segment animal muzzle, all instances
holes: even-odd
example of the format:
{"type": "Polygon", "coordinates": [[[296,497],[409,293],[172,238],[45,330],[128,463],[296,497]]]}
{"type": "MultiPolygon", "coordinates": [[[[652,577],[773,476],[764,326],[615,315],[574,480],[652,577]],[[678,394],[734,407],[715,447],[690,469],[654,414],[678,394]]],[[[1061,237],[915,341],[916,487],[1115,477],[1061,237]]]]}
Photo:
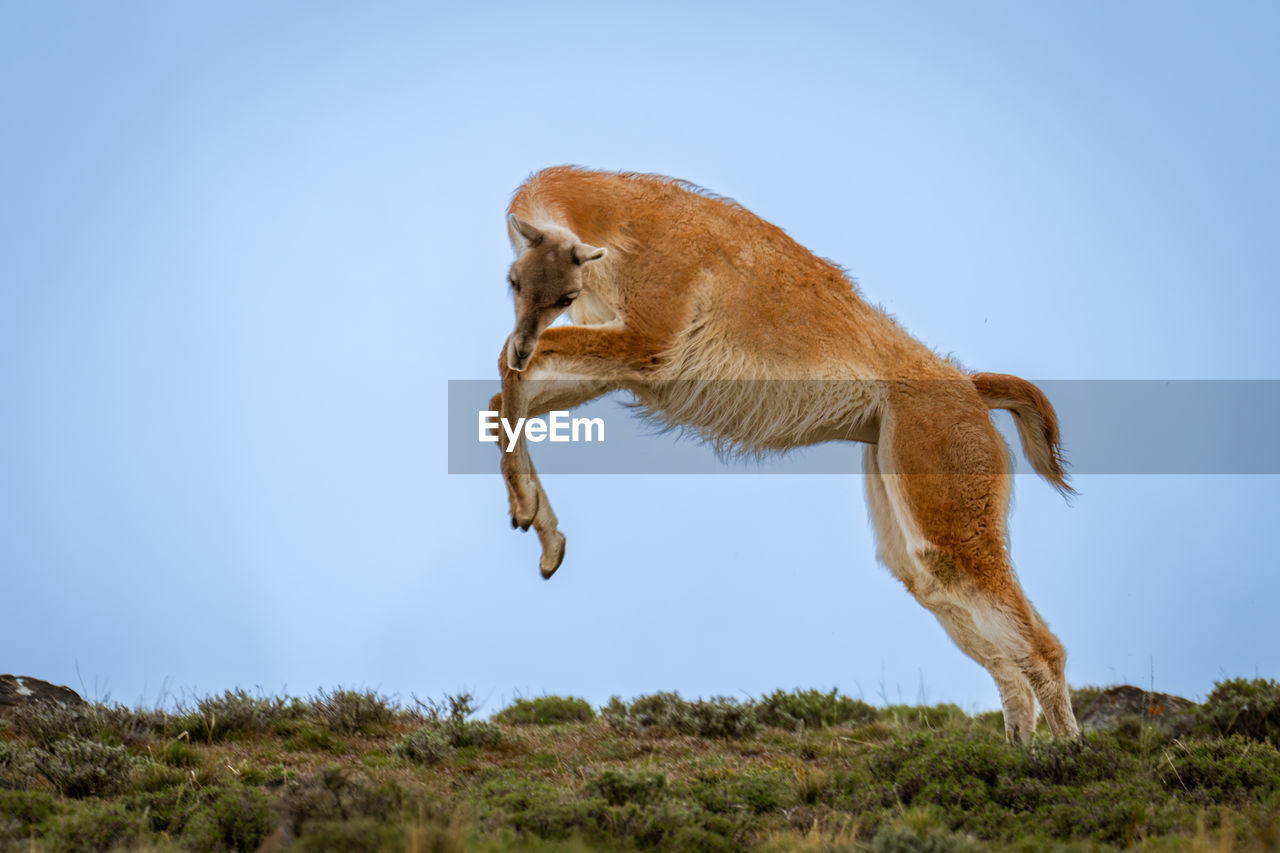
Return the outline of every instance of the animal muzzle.
{"type": "Polygon", "coordinates": [[[511,369],[519,372],[525,370],[537,344],[537,340],[513,335],[508,343],[507,354],[507,363],[511,369]]]}

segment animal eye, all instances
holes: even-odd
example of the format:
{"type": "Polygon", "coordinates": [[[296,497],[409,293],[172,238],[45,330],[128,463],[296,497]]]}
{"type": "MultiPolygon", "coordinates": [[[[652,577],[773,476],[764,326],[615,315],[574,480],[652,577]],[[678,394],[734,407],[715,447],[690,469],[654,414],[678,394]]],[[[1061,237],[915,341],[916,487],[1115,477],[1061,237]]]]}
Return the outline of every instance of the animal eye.
{"type": "Polygon", "coordinates": [[[513,278],[509,278],[509,283],[511,287],[514,291],[518,293],[520,289],[519,283],[513,278]]]}
{"type": "Polygon", "coordinates": [[[560,299],[558,303],[559,307],[569,307],[574,301],[574,297],[566,296],[560,299]]]}

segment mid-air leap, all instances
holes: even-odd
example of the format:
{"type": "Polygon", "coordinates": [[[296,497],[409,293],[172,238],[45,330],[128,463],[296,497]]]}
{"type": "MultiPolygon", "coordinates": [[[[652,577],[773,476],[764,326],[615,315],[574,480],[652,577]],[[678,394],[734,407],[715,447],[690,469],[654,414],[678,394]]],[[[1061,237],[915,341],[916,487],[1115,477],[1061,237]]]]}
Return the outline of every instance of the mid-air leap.
{"type": "MultiPolygon", "coordinates": [[[[1007,735],[1025,740],[1035,728],[1038,702],[1054,735],[1079,735],[1064,676],[1065,650],[1023,593],[1008,557],[1005,526],[1012,479],[1009,453],[987,413],[997,407],[1013,412],[1026,454],[1039,475],[1067,494],[1054,409],[1037,387],[1015,376],[966,372],[917,341],[883,312],[864,301],[843,271],[734,202],[669,177],[555,167],[532,175],[516,192],[509,208],[508,232],[517,256],[509,271],[517,322],[501,354],[502,392],[491,407],[512,420],[575,407],[612,390],[627,389],[656,419],[700,433],[724,448],[753,454],[841,439],[864,442],[868,499],[882,560],[966,653],[990,671],[1000,691],[1007,735]],[[565,311],[573,324],[549,327],[565,311]]],[[[565,540],[522,440],[501,456],[513,526],[534,527],[542,543],[541,572],[549,578],[563,560],[565,540]]]]}

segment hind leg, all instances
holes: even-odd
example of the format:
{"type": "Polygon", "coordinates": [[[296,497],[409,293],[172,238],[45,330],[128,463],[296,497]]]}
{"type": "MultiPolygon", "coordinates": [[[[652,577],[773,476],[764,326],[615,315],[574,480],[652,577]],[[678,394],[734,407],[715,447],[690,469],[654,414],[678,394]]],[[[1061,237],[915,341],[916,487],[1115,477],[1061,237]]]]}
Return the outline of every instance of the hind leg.
{"type": "Polygon", "coordinates": [[[934,608],[922,599],[921,603],[933,612],[958,647],[980,663],[989,671],[999,690],[1004,717],[1006,738],[1015,741],[1026,741],[1035,730],[1038,713],[1035,693],[1029,681],[1018,665],[979,632],[971,614],[964,607],[946,606],[934,608]]]}
{"type": "Polygon", "coordinates": [[[950,603],[934,576],[924,571],[909,550],[904,532],[889,500],[884,480],[879,474],[875,447],[867,447],[866,452],[867,492],[869,509],[877,537],[878,557],[908,589],[924,607],[932,612],[959,648],[992,674],[1000,694],[1007,737],[1013,740],[1023,740],[1034,730],[1037,712],[1035,695],[1029,682],[1014,662],[981,635],[967,610],[950,603]]]}
{"type": "Polygon", "coordinates": [[[1004,530],[1010,480],[1007,452],[980,402],[949,388],[941,390],[957,398],[937,400],[910,398],[901,401],[886,419],[875,452],[885,502],[902,536],[901,570],[919,599],[939,617],[960,646],[991,670],[1005,702],[1007,728],[1022,738],[1030,734],[1035,715],[1024,712],[1026,692],[1010,673],[1019,673],[1039,701],[1054,735],[1078,736],[1065,679],[1065,651],[1027,599],[1015,575],[1007,553],[1004,530]]]}

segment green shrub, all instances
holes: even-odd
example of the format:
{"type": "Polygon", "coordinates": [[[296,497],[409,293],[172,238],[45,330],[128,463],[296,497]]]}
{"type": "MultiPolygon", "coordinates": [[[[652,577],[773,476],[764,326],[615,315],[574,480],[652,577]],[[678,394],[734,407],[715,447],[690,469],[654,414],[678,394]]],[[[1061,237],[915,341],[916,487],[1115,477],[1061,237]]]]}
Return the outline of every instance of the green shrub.
{"type": "Polygon", "coordinates": [[[367,730],[370,726],[384,725],[394,717],[394,708],[388,698],[371,691],[363,692],[338,688],[331,694],[322,689],[311,702],[315,714],[326,727],[340,734],[352,734],[367,730]]]}
{"type": "Polygon", "coordinates": [[[689,797],[703,809],[710,813],[719,815],[733,812],[740,804],[734,802],[729,792],[728,775],[722,772],[709,772],[700,774],[688,783],[689,797]]]}
{"type": "Polygon", "coordinates": [[[50,850],[65,850],[80,853],[91,853],[111,851],[132,846],[143,836],[145,829],[143,816],[129,813],[120,803],[92,803],[68,812],[52,820],[50,827],[43,840],[43,847],[50,850]]]}
{"type": "Polygon", "coordinates": [[[443,730],[451,745],[456,748],[474,747],[489,747],[499,745],[502,741],[502,734],[500,729],[494,724],[482,721],[464,721],[458,722],[450,721],[442,726],[443,730]]]}
{"type": "Polygon", "coordinates": [[[796,771],[791,785],[794,798],[799,802],[808,805],[815,805],[828,794],[831,787],[832,779],[831,775],[825,771],[805,767],[796,771]]]}
{"type": "Polygon", "coordinates": [[[1157,768],[1162,784],[1172,792],[1201,803],[1239,803],[1261,798],[1280,790],[1280,752],[1273,746],[1236,735],[1228,739],[1179,743],[1165,751],[1165,761],[1157,768]]]}
{"type": "Polygon", "coordinates": [[[764,771],[737,773],[719,771],[699,775],[689,786],[689,796],[703,809],[715,815],[731,816],[765,814],[797,801],[797,780],[794,771],[764,771]]]}
{"type": "Polygon", "coordinates": [[[1115,779],[1119,776],[1125,765],[1123,757],[1103,740],[1079,740],[1056,739],[1044,741],[1037,741],[1022,750],[1022,770],[1014,776],[1031,779],[1057,786],[1075,786],[1115,779]]]}
{"type": "Polygon", "coordinates": [[[749,737],[760,729],[756,708],[751,703],[741,703],[730,697],[720,697],[692,702],[683,699],[676,693],[659,693],[638,697],[628,704],[614,696],[602,711],[602,717],[617,731],[636,731],[651,728],[682,734],[724,739],[749,737]]]}
{"type": "Polygon", "coordinates": [[[418,709],[417,713],[429,723],[439,723],[447,721],[461,722],[474,715],[477,711],[472,694],[466,692],[454,695],[447,695],[441,700],[422,700],[414,697],[418,709]]]}
{"type": "Polygon", "coordinates": [[[601,718],[618,732],[626,732],[653,726],[669,726],[672,718],[671,709],[682,708],[684,704],[677,694],[661,694],[639,697],[628,703],[617,696],[612,696],[601,711],[601,718]]]}
{"type": "Polygon", "coordinates": [[[632,717],[641,727],[657,727],[690,734],[696,727],[691,713],[692,703],[685,701],[676,693],[659,693],[637,697],[630,703],[629,710],[632,717]]]}
{"type": "Polygon", "coordinates": [[[1005,729],[1003,711],[999,710],[980,712],[974,715],[970,719],[976,728],[998,733],[1004,733],[1005,729]]]}
{"type": "Polygon", "coordinates": [[[155,732],[164,730],[168,717],[163,711],[149,711],[97,704],[67,706],[45,703],[38,703],[17,708],[14,719],[14,729],[40,747],[47,748],[57,741],[72,735],[88,739],[100,740],[111,745],[130,744],[142,744],[151,740],[155,732]]]}
{"type": "Polygon", "coordinates": [[[472,696],[466,693],[446,697],[443,703],[417,703],[426,710],[427,728],[439,730],[450,747],[457,748],[495,746],[502,742],[501,730],[494,724],[481,721],[474,721],[467,719],[476,712],[472,696]]]}
{"type": "Polygon", "coordinates": [[[435,764],[447,759],[458,748],[495,746],[502,742],[501,730],[492,723],[467,720],[475,711],[471,695],[466,693],[455,696],[447,696],[443,702],[418,702],[427,723],[424,727],[403,737],[393,749],[393,753],[407,760],[424,764],[435,764]]]}
{"type": "Polygon", "coordinates": [[[130,790],[140,793],[159,792],[178,787],[184,786],[192,777],[193,770],[170,766],[156,761],[148,761],[140,764],[134,771],[131,777],[129,786],[130,790]]]}
{"type": "Polygon", "coordinates": [[[997,785],[1001,778],[1019,775],[1022,751],[990,735],[960,736],[947,732],[928,734],[918,734],[896,740],[872,756],[868,765],[875,779],[893,786],[897,796],[905,804],[912,804],[918,797],[924,802],[937,802],[941,805],[973,798],[985,800],[985,787],[997,785]]]}
{"type": "Polygon", "coordinates": [[[1047,741],[1023,747],[1005,743],[999,736],[981,731],[944,731],[917,734],[897,740],[871,756],[868,765],[874,785],[853,787],[848,793],[856,800],[867,804],[900,802],[906,805],[935,806],[964,813],[962,819],[987,831],[1003,835],[1011,830],[1013,814],[1028,813],[1060,798],[1060,792],[1071,791],[1070,798],[1079,799],[1082,787],[1108,784],[1136,768],[1136,763],[1103,742],[1047,741]]]}
{"type": "Polygon", "coordinates": [[[1274,745],[1280,746],[1280,683],[1269,679],[1232,679],[1217,683],[1206,701],[1198,710],[1199,728],[1202,732],[1224,736],[1240,735],[1257,740],[1268,740],[1274,745]]]}
{"type": "MultiPolygon", "coordinates": [[[[1144,757],[1117,750],[1108,739],[1090,737],[1083,741],[1044,741],[1022,746],[1005,743],[998,735],[979,729],[965,728],[915,734],[898,740],[871,754],[866,765],[868,778],[838,776],[834,786],[855,809],[880,809],[901,806],[931,810],[942,828],[964,830],[985,839],[1085,839],[1121,847],[1144,837],[1166,832],[1176,823],[1166,791],[1149,772],[1144,757]]],[[[1184,827],[1190,818],[1185,812],[1181,820],[1184,827]]]]}
{"type": "Polygon", "coordinates": [[[134,709],[117,705],[110,706],[99,704],[89,706],[89,712],[97,723],[97,735],[99,739],[114,745],[141,745],[150,742],[156,734],[165,732],[170,724],[170,715],[162,710],[134,709]]]}
{"type": "Polygon", "coordinates": [[[10,822],[16,831],[12,840],[19,840],[36,826],[44,822],[55,813],[55,799],[46,791],[21,791],[0,789],[0,840],[4,839],[5,821],[10,822]]]}
{"type": "Polygon", "coordinates": [[[1150,821],[1161,819],[1154,805],[1159,797],[1159,789],[1136,780],[1132,776],[1123,780],[1110,781],[1076,789],[1065,789],[1053,798],[1057,802],[1047,802],[1036,812],[1010,825],[1005,831],[1006,836],[1012,835],[1011,829],[1033,827],[1037,834],[1063,839],[1088,839],[1119,847],[1130,847],[1145,835],[1154,834],[1150,821]]]}
{"type": "Polygon", "coordinates": [[[960,707],[953,704],[941,704],[933,706],[916,706],[892,705],[879,710],[881,720],[897,723],[912,728],[927,730],[937,730],[968,722],[970,718],[960,707]]]}
{"type": "MultiPolygon", "coordinates": [[[[307,829],[289,849],[295,851],[314,851],[318,853],[380,853],[384,851],[409,849],[405,842],[403,827],[375,818],[357,817],[349,820],[318,820],[308,824],[307,829]]],[[[430,831],[433,827],[415,834],[428,834],[433,842],[420,849],[445,851],[462,850],[461,844],[451,844],[448,834],[430,831]]]]}
{"type": "Polygon", "coordinates": [[[794,730],[827,726],[865,723],[876,719],[878,713],[874,707],[864,702],[841,695],[834,688],[829,694],[813,689],[801,691],[797,689],[790,692],[779,690],[761,699],[758,704],[760,722],[765,725],[794,730]]]}
{"type": "Polygon", "coordinates": [[[728,849],[743,849],[747,846],[733,838],[735,826],[742,826],[719,816],[710,815],[679,800],[668,798],[642,810],[633,805],[610,809],[612,815],[621,817],[637,847],[679,851],[689,850],[720,851],[728,849]]]}
{"type": "Polygon", "coordinates": [[[165,764],[172,767],[187,768],[195,768],[204,765],[204,759],[202,754],[183,740],[174,740],[165,746],[159,755],[160,760],[165,764]]]}
{"type": "Polygon", "coordinates": [[[753,814],[764,814],[778,809],[788,802],[794,794],[792,787],[793,780],[783,773],[756,773],[741,775],[729,781],[727,787],[729,797],[737,809],[744,806],[753,814]]]}
{"type": "Polygon", "coordinates": [[[869,853],[964,853],[978,849],[974,844],[963,836],[940,830],[923,831],[915,828],[900,826],[882,826],[877,832],[868,848],[869,853]]]}
{"type": "Polygon", "coordinates": [[[17,744],[6,741],[0,740],[0,789],[24,789],[28,787],[28,783],[33,769],[32,761],[29,751],[17,744]]]}
{"type": "Polygon", "coordinates": [[[317,751],[341,754],[346,751],[345,745],[335,736],[331,730],[304,724],[293,728],[293,734],[285,739],[282,745],[285,749],[295,752],[313,752],[317,751]]]}
{"type": "Polygon", "coordinates": [[[48,749],[37,749],[32,752],[32,760],[36,771],[46,778],[62,795],[74,798],[109,795],[123,788],[128,780],[133,761],[125,748],[112,746],[73,735],[52,744],[48,749]]]}
{"type": "MultiPolygon", "coordinates": [[[[179,784],[143,791],[137,791],[121,799],[128,813],[145,815],[149,831],[163,833],[172,836],[181,832],[192,815],[204,806],[201,800],[202,795],[189,786],[179,784]]],[[[189,779],[189,774],[179,774],[189,779]]],[[[204,795],[205,801],[209,799],[209,795],[204,795]]]]}
{"type": "MultiPolygon", "coordinates": [[[[876,743],[890,740],[898,735],[897,729],[886,720],[877,720],[855,726],[849,733],[849,737],[854,741],[866,743],[876,743]]],[[[1003,724],[998,730],[1003,733],[1003,724]]]]}
{"type": "Polygon", "coordinates": [[[613,806],[620,806],[631,802],[643,807],[656,800],[663,793],[666,783],[665,774],[643,772],[637,773],[609,770],[601,774],[588,785],[588,792],[598,796],[613,806]]]}
{"type": "Polygon", "coordinates": [[[670,834],[666,849],[676,850],[689,853],[733,853],[742,849],[741,842],[701,826],[686,825],[680,827],[670,834]]]}
{"type": "MultiPolygon", "coordinates": [[[[331,826],[319,834],[326,837],[332,835],[334,822],[360,819],[363,825],[372,825],[364,819],[385,824],[405,811],[405,797],[399,787],[390,781],[376,786],[368,784],[363,778],[340,766],[334,766],[310,775],[285,781],[278,809],[283,826],[296,838],[304,838],[316,831],[318,827],[331,826]]],[[[333,843],[345,845],[337,849],[369,849],[349,847],[351,839],[339,839],[333,843]]],[[[423,803],[416,810],[418,819],[426,819],[428,815],[423,803]]],[[[321,849],[319,842],[312,840],[309,849],[321,849]]],[[[371,849],[391,849],[371,843],[371,849]]]]}
{"type": "Polygon", "coordinates": [[[256,733],[270,731],[282,721],[294,715],[294,707],[283,698],[254,697],[242,689],[224,691],[222,696],[209,696],[197,701],[195,709],[184,709],[182,715],[173,723],[186,731],[192,740],[213,742],[246,733],[256,733]]]}
{"type": "Polygon", "coordinates": [[[224,790],[206,806],[193,814],[180,836],[186,845],[201,850],[256,851],[274,826],[272,803],[267,795],[253,788],[238,787],[224,790]]]}
{"type": "Polygon", "coordinates": [[[404,736],[393,748],[394,754],[412,762],[429,765],[438,763],[448,758],[453,752],[453,747],[448,737],[439,725],[418,730],[404,736]]]}
{"type": "Polygon", "coordinates": [[[17,708],[14,716],[14,729],[32,742],[35,746],[46,749],[62,739],[73,735],[85,738],[96,738],[100,725],[90,706],[67,706],[45,703],[38,703],[17,708]]]}
{"type": "Polygon", "coordinates": [[[248,767],[240,772],[239,778],[242,784],[250,786],[276,786],[291,776],[292,772],[281,763],[272,765],[248,767]]]}
{"type": "Polygon", "coordinates": [[[482,785],[480,793],[488,807],[504,817],[506,821],[517,833],[534,835],[545,839],[562,840],[577,835],[599,837],[618,828],[616,812],[602,799],[594,799],[563,801],[558,788],[540,780],[523,778],[512,774],[505,774],[482,785]]]}
{"type": "Polygon", "coordinates": [[[592,707],[586,700],[576,697],[544,696],[530,699],[520,698],[493,716],[496,721],[508,724],[542,725],[571,722],[589,722],[596,716],[592,707]]]}

